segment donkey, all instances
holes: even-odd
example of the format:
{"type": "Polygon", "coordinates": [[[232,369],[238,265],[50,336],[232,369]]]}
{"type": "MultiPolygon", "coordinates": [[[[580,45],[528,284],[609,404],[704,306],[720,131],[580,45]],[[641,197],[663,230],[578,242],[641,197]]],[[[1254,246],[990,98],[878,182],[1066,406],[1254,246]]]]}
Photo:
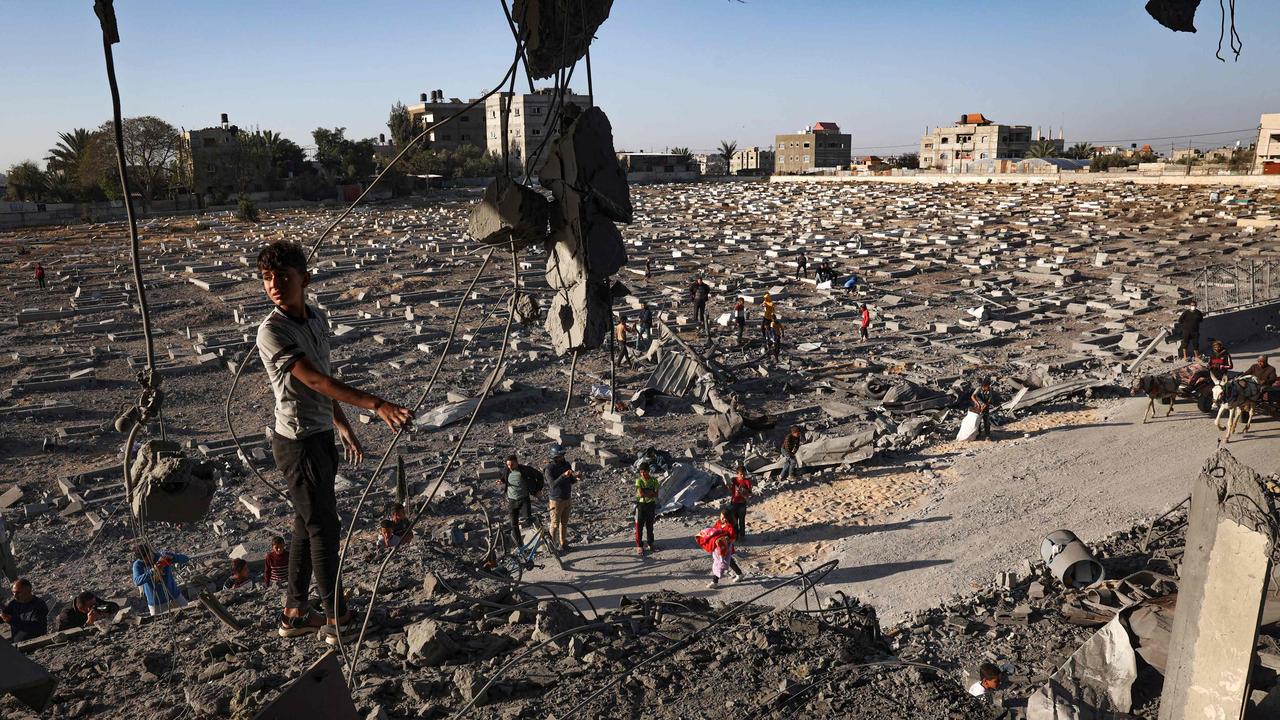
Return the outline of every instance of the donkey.
{"type": "Polygon", "coordinates": [[[1146,394],[1149,399],[1147,411],[1144,413],[1143,424],[1150,418],[1155,416],[1155,400],[1160,400],[1168,404],[1167,417],[1174,412],[1174,402],[1178,395],[1179,381],[1173,375],[1145,375],[1137,379],[1131,391],[1135,394],[1141,392],[1146,394]]]}
{"type": "Polygon", "coordinates": [[[1224,375],[1214,378],[1213,398],[1215,403],[1219,405],[1219,410],[1215,418],[1215,428],[1226,431],[1222,443],[1229,442],[1232,434],[1235,430],[1242,415],[1249,414],[1241,434],[1248,432],[1254,412],[1255,404],[1262,390],[1252,376],[1241,376],[1233,380],[1224,375]],[[1225,428],[1221,426],[1221,419],[1224,412],[1228,412],[1228,423],[1225,428]]]}

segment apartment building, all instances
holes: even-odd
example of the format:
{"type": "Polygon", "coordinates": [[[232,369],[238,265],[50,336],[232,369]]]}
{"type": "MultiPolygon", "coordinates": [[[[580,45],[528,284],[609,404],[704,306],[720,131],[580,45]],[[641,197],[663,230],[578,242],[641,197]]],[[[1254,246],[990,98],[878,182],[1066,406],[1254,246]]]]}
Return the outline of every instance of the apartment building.
{"type": "Polygon", "coordinates": [[[797,174],[811,172],[821,168],[848,168],[851,160],[851,135],[841,132],[839,126],[832,122],[818,122],[799,133],[778,135],[775,139],[775,171],[784,174],[797,174]]]}

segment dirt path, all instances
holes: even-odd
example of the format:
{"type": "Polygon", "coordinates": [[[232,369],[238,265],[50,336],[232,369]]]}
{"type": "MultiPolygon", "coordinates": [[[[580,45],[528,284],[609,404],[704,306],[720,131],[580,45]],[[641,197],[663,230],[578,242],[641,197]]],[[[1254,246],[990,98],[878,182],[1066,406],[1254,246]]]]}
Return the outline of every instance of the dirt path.
{"type": "MultiPolygon", "coordinates": [[[[644,559],[633,554],[631,537],[620,536],[576,550],[565,559],[565,571],[538,570],[527,577],[578,582],[598,605],[611,606],[623,595],[635,596],[664,587],[728,599],[746,599],[769,585],[768,577],[793,572],[796,559],[808,567],[834,558],[840,565],[821,583],[825,593],[838,589],[876,605],[883,618],[926,607],[990,582],[1001,571],[1017,569],[1023,559],[1037,559],[1042,538],[1057,528],[1069,528],[1088,543],[1162,512],[1185,497],[1204,460],[1215,450],[1220,433],[1189,403],[1180,403],[1174,416],[1142,424],[1146,401],[1133,397],[1098,410],[1035,415],[1005,427],[997,442],[943,443],[926,453],[952,462],[945,470],[906,472],[885,468],[757,500],[748,516],[748,536],[738,559],[750,575],[746,581],[712,590],[705,588],[710,558],[692,543],[690,527],[678,521],[658,521],[660,553],[644,559]]],[[[1248,436],[1236,436],[1228,447],[1238,458],[1265,474],[1280,471],[1280,420],[1261,415],[1248,436]]],[[[786,602],[796,593],[781,590],[768,599],[786,602]]]]}

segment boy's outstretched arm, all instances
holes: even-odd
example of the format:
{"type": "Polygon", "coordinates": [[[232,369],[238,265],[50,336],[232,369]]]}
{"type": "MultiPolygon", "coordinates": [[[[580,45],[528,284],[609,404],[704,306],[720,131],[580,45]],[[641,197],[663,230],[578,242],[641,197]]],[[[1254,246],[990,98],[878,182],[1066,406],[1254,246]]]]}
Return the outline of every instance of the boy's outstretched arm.
{"type": "MultiPolygon", "coordinates": [[[[330,398],[334,401],[373,411],[392,429],[399,430],[413,418],[413,412],[409,409],[395,404],[346,384],[319,371],[305,355],[293,363],[289,373],[309,388],[330,398]]],[[[335,422],[339,415],[335,414],[335,422]]]]}

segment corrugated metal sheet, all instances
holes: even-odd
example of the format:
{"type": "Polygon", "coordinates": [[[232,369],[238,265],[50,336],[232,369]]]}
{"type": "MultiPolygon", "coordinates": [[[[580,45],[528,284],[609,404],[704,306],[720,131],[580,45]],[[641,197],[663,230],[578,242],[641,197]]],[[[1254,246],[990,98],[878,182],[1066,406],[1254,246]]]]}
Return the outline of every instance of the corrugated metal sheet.
{"type": "Polygon", "coordinates": [[[692,359],[682,353],[676,352],[665,352],[646,385],[668,395],[675,396],[683,396],[698,376],[699,370],[697,363],[692,359]]]}

